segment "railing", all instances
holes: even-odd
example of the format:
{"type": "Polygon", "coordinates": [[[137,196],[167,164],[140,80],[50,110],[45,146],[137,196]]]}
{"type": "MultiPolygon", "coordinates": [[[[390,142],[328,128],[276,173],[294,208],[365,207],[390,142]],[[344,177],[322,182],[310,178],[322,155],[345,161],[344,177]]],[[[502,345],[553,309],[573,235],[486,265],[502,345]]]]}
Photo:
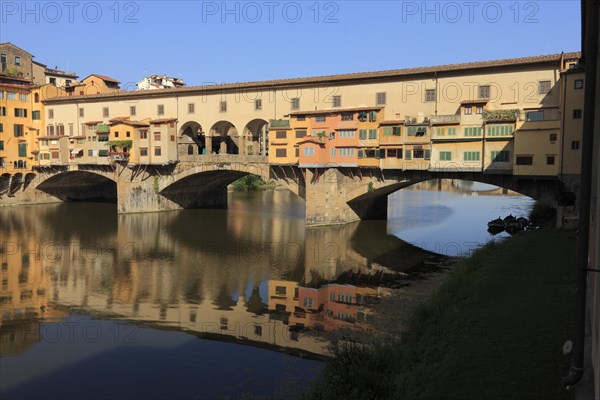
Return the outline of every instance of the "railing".
{"type": "Polygon", "coordinates": [[[126,152],[109,152],[108,156],[109,160],[114,161],[125,160],[129,160],[130,156],[130,153],[126,152]]]}
{"type": "Polygon", "coordinates": [[[461,115],[459,114],[455,114],[451,115],[432,115],[430,116],[430,120],[432,124],[455,124],[460,123],[461,119],[461,115]]]}
{"type": "Polygon", "coordinates": [[[269,122],[270,129],[271,128],[286,128],[290,127],[290,120],[282,119],[271,119],[269,122]]]}

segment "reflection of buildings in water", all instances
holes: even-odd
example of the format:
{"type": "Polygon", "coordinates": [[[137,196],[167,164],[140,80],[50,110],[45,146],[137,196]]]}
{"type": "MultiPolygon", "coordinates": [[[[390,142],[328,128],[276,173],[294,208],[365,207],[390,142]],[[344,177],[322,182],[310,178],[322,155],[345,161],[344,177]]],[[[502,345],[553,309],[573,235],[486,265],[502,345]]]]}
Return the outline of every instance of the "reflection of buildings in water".
{"type": "Polygon", "coordinates": [[[504,188],[482,183],[456,179],[432,179],[434,180],[423,181],[400,190],[416,190],[439,191],[464,194],[484,194],[487,196],[503,196],[507,195],[512,196],[519,195],[518,193],[504,188]]]}
{"type": "Polygon", "coordinates": [[[0,260],[1,264],[0,275],[0,308],[1,312],[0,329],[0,355],[13,355],[21,353],[40,340],[40,321],[47,318],[56,319],[64,317],[65,313],[49,308],[49,295],[50,279],[48,274],[42,265],[43,258],[49,255],[31,234],[24,230],[17,229],[2,232],[3,237],[0,243],[0,260]]]}

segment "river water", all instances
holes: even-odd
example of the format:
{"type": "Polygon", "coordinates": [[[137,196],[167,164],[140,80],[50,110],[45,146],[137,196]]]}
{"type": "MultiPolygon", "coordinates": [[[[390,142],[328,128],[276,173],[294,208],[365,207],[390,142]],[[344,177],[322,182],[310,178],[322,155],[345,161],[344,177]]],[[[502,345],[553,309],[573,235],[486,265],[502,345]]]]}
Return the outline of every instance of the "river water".
{"type": "Polygon", "coordinates": [[[439,255],[463,256],[493,237],[486,231],[486,221],[510,214],[527,215],[533,200],[483,185],[457,181],[429,182],[396,192],[389,197],[388,221],[363,221],[343,226],[305,229],[303,201],[286,191],[230,194],[228,210],[187,210],[150,214],[118,215],[113,204],[69,203],[0,209],[0,255],[2,259],[0,302],[2,317],[0,336],[0,398],[238,398],[242,396],[293,398],[303,394],[322,368],[330,333],[344,328],[371,332],[375,303],[400,281],[410,281],[410,276],[445,259],[439,255]]]}

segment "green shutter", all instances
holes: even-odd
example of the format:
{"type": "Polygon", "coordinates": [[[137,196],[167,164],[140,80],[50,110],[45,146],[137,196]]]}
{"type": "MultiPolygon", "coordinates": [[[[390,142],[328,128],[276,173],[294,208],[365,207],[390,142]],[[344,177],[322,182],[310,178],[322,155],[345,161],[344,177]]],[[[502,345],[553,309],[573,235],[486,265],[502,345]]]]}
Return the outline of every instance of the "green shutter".
{"type": "Polygon", "coordinates": [[[377,133],[376,129],[370,129],[369,132],[369,139],[376,139],[377,137],[377,133]]]}
{"type": "Polygon", "coordinates": [[[4,141],[0,140],[0,150],[4,150],[4,141]]]}
{"type": "Polygon", "coordinates": [[[393,134],[393,130],[392,127],[388,126],[384,127],[384,136],[390,136],[393,134]]]}
{"type": "Polygon", "coordinates": [[[367,134],[367,133],[366,129],[361,129],[359,132],[359,139],[362,140],[366,140],[367,134]]]}
{"type": "Polygon", "coordinates": [[[398,127],[393,127],[392,130],[394,136],[401,136],[401,127],[397,126],[398,127]]]}
{"type": "Polygon", "coordinates": [[[412,158],[412,151],[410,150],[405,150],[405,159],[407,160],[411,160],[412,158]]]}
{"type": "Polygon", "coordinates": [[[431,150],[427,149],[428,150],[424,150],[424,159],[426,160],[430,160],[431,150]]]}
{"type": "Polygon", "coordinates": [[[358,151],[358,158],[365,158],[365,154],[364,150],[360,149],[358,151]]]}
{"type": "Polygon", "coordinates": [[[19,143],[18,146],[18,156],[21,157],[26,157],[27,155],[27,143],[19,143]]]}

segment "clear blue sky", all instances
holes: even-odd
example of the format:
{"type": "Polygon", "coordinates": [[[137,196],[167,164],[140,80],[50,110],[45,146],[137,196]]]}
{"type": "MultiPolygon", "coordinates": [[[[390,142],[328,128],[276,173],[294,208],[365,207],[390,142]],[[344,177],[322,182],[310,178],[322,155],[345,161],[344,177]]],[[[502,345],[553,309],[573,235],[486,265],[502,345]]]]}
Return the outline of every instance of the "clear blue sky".
{"type": "Polygon", "coordinates": [[[77,72],[81,78],[93,73],[108,75],[121,81],[125,87],[150,74],[161,73],[181,77],[191,86],[210,82],[223,83],[379,70],[547,54],[580,50],[580,2],[574,0],[552,1],[309,1],[175,1],[171,2],[153,1],[85,1],[27,2],[6,0],[0,3],[0,41],[10,41],[35,55],[35,59],[50,66],[77,72]]]}

